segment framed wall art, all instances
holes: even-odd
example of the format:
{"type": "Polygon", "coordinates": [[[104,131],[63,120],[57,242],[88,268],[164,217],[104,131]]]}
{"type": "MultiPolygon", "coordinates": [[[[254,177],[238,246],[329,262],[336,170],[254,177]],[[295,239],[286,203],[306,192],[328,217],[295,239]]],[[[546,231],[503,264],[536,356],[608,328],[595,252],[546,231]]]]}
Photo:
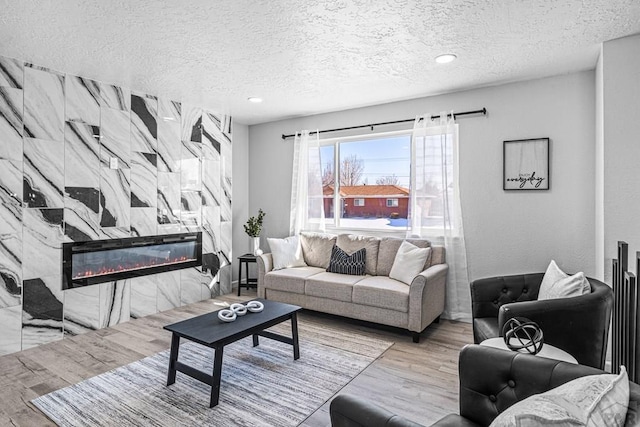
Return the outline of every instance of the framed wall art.
{"type": "Polygon", "coordinates": [[[513,140],[503,141],[503,190],[549,190],[550,186],[549,161],[549,138],[538,138],[536,139],[513,140]]]}

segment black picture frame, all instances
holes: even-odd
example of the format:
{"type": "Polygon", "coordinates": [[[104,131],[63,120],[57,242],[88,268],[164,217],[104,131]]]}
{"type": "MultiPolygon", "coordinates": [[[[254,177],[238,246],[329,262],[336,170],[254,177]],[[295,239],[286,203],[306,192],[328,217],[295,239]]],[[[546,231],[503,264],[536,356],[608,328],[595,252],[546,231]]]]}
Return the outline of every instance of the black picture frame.
{"type": "Polygon", "coordinates": [[[545,191],[550,189],[550,138],[531,138],[533,139],[511,140],[503,141],[503,191],[545,191]]]}

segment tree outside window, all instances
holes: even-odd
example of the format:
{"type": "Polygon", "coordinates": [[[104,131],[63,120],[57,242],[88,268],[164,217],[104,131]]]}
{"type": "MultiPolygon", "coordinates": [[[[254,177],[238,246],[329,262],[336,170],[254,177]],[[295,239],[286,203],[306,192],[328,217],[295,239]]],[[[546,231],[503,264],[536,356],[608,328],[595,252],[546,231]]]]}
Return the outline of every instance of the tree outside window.
{"type": "Polygon", "coordinates": [[[327,225],[334,225],[342,228],[367,229],[406,230],[408,214],[410,162],[410,132],[400,134],[396,133],[390,135],[368,136],[361,139],[333,140],[321,147],[322,178],[324,203],[324,211],[327,225]],[[396,203],[388,204],[386,199],[394,199],[396,203]]]}

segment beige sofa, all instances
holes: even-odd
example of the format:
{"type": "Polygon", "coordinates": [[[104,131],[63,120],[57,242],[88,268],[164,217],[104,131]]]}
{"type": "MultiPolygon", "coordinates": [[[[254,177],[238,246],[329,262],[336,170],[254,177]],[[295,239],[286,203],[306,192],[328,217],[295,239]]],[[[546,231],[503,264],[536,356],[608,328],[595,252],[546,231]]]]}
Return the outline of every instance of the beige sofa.
{"type": "Polygon", "coordinates": [[[300,238],[304,259],[307,266],[274,270],[272,256],[269,252],[258,257],[258,297],[294,304],[312,310],[403,328],[412,332],[414,342],[419,342],[420,333],[431,323],[438,320],[444,308],[446,275],[448,271],[444,247],[432,246],[427,239],[405,239],[419,247],[431,247],[431,252],[421,273],[414,278],[410,286],[388,277],[403,239],[395,238],[381,238],[344,234],[338,236],[318,233],[301,233],[300,238]],[[334,243],[349,254],[366,247],[366,273],[364,277],[326,272],[334,243]]]}

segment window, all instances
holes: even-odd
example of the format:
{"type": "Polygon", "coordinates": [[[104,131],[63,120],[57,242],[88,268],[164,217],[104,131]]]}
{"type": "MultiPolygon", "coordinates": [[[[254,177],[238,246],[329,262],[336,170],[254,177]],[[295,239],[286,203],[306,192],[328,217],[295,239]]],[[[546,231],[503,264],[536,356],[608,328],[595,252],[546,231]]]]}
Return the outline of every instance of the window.
{"type": "Polygon", "coordinates": [[[374,229],[392,231],[406,231],[408,217],[411,143],[411,131],[403,131],[355,137],[326,139],[321,141],[320,153],[322,166],[322,177],[324,204],[324,212],[327,225],[343,228],[356,229],[374,229]]]}
{"type": "Polygon", "coordinates": [[[413,130],[401,131],[362,136],[335,138],[320,140],[320,154],[321,172],[315,176],[321,176],[323,208],[326,226],[354,230],[365,229],[402,232],[410,228],[429,229],[428,233],[437,233],[444,228],[457,229],[456,221],[451,214],[454,210],[453,201],[457,192],[457,178],[454,147],[457,147],[457,127],[450,130],[442,126],[433,126],[412,138],[413,130]],[[409,224],[409,212],[411,208],[411,224],[409,224]],[[414,161],[412,165],[412,142],[414,161]]]}

